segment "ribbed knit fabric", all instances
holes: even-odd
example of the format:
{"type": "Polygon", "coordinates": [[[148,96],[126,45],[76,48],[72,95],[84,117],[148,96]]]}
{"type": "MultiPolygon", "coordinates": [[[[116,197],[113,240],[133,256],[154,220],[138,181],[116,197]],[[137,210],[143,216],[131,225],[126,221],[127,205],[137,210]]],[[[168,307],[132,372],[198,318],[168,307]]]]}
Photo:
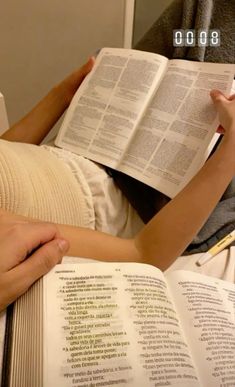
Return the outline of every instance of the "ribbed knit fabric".
{"type": "MultiPolygon", "coordinates": [[[[67,166],[55,156],[41,147],[33,145],[20,143],[16,143],[0,140],[0,208],[22,215],[47,221],[86,227],[89,222],[89,213],[83,191],[67,166]]],[[[81,171],[81,184],[87,186],[86,181],[81,171]]]]}

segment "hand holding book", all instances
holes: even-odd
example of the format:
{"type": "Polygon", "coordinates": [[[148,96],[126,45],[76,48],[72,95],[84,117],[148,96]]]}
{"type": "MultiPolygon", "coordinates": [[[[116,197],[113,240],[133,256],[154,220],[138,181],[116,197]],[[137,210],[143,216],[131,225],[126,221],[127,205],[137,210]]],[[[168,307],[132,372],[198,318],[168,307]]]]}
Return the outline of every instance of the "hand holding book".
{"type": "Polygon", "coordinates": [[[213,101],[217,109],[219,116],[220,125],[217,131],[224,134],[226,129],[226,131],[232,131],[235,127],[235,94],[233,94],[228,97],[227,98],[224,94],[217,90],[212,90],[210,94],[213,101]]]}

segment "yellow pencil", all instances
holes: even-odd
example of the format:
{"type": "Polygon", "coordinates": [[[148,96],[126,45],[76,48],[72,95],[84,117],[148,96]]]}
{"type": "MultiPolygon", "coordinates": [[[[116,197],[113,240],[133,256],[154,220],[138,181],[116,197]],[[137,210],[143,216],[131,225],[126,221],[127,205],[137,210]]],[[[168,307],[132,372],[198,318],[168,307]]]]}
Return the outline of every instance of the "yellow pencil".
{"type": "Polygon", "coordinates": [[[229,245],[235,240],[235,231],[234,229],[231,233],[226,236],[210,249],[207,252],[200,256],[199,260],[195,263],[199,266],[201,266],[208,262],[209,260],[220,252],[229,245]]]}

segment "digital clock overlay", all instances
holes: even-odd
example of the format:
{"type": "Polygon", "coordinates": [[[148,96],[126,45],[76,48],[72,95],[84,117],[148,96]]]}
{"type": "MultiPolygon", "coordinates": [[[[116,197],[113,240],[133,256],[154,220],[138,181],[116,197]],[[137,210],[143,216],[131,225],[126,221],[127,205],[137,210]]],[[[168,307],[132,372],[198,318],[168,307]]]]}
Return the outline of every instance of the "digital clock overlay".
{"type": "Polygon", "coordinates": [[[193,29],[174,29],[173,32],[173,46],[176,47],[196,47],[194,46],[204,47],[208,46],[215,47],[219,47],[221,42],[220,35],[220,30],[218,29],[205,30],[201,29],[197,30],[193,29]]]}

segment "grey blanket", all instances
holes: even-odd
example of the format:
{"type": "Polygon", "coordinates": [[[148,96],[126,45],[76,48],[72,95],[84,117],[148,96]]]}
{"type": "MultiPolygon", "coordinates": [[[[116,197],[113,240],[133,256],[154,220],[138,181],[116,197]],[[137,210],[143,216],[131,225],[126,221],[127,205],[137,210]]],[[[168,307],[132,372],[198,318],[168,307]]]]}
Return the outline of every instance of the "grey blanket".
{"type": "MultiPolygon", "coordinates": [[[[235,63],[235,0],[175,0],[165,11],[135,47],[137,49],[145,51],[155,52],[170,58],[175,58],[210,62],[235,63]],[[205,30],[214,29],[220,29],[221,37],[221,47],[182,47],[174,48],[172,43],[173,37],[173,29],[199,29],[201,28],[205,30]]],[[[186,254],[206,251],[220,239],[235,228],[235,178],[229,186],[215,209],[206,223],[192,243],[187,249],[186,254]]],[[[131,178],[116,171],[112,171],[112,175],[119,186],[145,222],[151,219],[169,200],[166,196],[155,190],[131,178]]]]}
{"type": "Polygon", "coordinates": [[[174,0],[161,16],[139,42],[135,48],[140,50],[154,52],[167,56],[169,59],[173,58],[222,63],[235,63],[235,0],[174,0]],[[221,33],[221,43],[220,47],[182,47],[174,48],[172,43],[173,29],[201,29],[205,30],[214,29],[219,29],[221,33]]]}

